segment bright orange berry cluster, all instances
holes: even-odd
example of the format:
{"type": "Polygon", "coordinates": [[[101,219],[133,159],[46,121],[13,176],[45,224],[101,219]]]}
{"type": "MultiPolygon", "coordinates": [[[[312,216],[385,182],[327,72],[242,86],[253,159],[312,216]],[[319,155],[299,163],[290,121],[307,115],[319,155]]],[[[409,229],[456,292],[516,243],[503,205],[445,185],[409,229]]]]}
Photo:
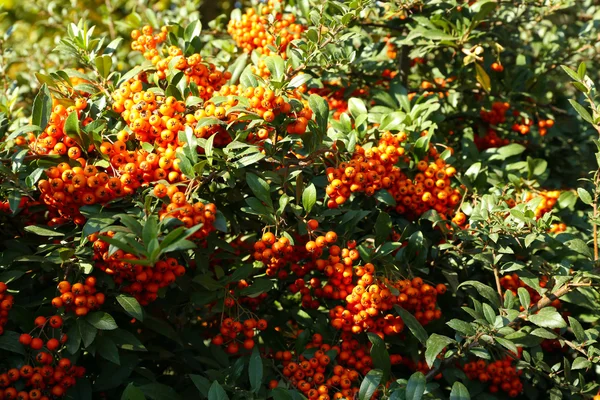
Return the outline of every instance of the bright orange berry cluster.
{"type": "Polygon", "coordinates": [[[325,191],[329,197],[326,205],[330,208],[336,208],[347,200],[351,194],[363,192],[369,196],[373,196],[377,190],[386,189],[394,198],[396,202],[396,213],[418,216],[431,209],[435,209],[440,215],[447,216],[453,214],[454,207],[460,203],[461,195],[458,189],[452,188],[450,179],[455,175],[456,169],[440,158],[434,147],[430,149],[428,157],[420,161],[416,165],[417,172],[411,180],[396,164],[405,153],[403,144],[407,139],[405,132],[394,135],[390,133],[384,133],[376,146],[366,149],[358,145],[351,161],[339,164],[337,168],[328,168],[326,172],[329,183],[325,191]],[[434,161],[428,162],[431,157],[434,161]]]}
{"type": "Polygon", "coordinates": [[[143,52],[144,57],[152,62],[157,68],[156,74],[159,79],[166,79],[169,69],[170,63],[177,70],[182,71],[188,83],[194,83],[197,87],[199,97],[205,100],[211,97],[214,91],[218,90],[232,75],[228,72],[220,72],[214,64],[204,62],[200,54],[196,53],[189,56],[185,57],[182,49],[176,46],[171,46],[167,49],[158,49],[157,46],[165,40],[167,36],[167,27],[162,27],[160,33],[154,34],[152,27],[144,26],[141,31],[137,30],[132,31],[131,36],[133,40],[131,49],[143,52]],[[163,53],[167,53],[167,57],[162,57],[163,53]]]}
{"type": "MultiPolygon", "coordinates": [[[[219,96],[219,101],[209,101],[205,103],[203,108],[194,113],[197,120],[206,117],[213,117],[231,123],[248,113],[254,114],[263,119],[266,124],[274,123],[278,125],[286,121],[287,134],[302,134],[306,132],[308,121],[314,116],[306,100],[302,98],[303,88],[289,90],[279,93],[275,91],[261,86],[244,88],[240,85],[223,86],[216,96],[219,96]],[[247,112],[228,112],[230,108],[238,104],[238,98],[248,99],[247,112]],[[298,105],[294,110],[292,102],[298,105]]],[[[247,137],[250,142],[261,141],[269,137],[269,130],[265,125],[261,125],[247,137]]],[[[205,132],[209,127],[204,126],[197,129],[196,136],[203,137],[208,136],[205,132]]]]}
{"type": "MultiPolygon", "coordinates": [[[[373,361],[370,355],[369,347],[360,343],[348,333],[343,333],[334,346],[324,343],[321,334],[316,333],[312,336],[312,340],[307,344],[305,352],[299,355],[292,351],[279,351],[267,355],[282,363],[282,374],[291,384],[304,393],[307,398],[312,400],[349,399],[356,398],[361,382],[361,376],[367,374],[373,367],[373,361]]],[[[392,364],[398,364],[402,361],[402,357],[394,354],[390,356],[392,364]]],[[[277,387],[279,382],[275,380],[268,383],[271,388],[277,387]]],[[[375,393],[373,398],[378,398],[375,393]]]]}
{"type": "Polygon", "coordinates": [[[269,1],[268,5],[264,6],[261,11],[261,15],[252,8],[248,8],[240,19],[233,19],[229,21],[227,30],[239,47],[244,51],[250,53],[255,50],[260,54],[265,55],[279,54],[284,58],[286,58],[285,50],[290,43],[295,40],[300,39],[301,35],[305,28],[301,25],[296,23],[296,17],[292,14],[284,14],[279,12],[275,12],[274,8],[278,5],[278,1],[269,1]],[[272,25],[269,24],[267,14],[273,14],[275,20],[272,25]]]}
{"type": "Polygon", "coordinates": [[[541,202],[537,206],[535,212],[535,216],[539,219],[545,214],[552,211],[553,208],[561,194],[560,190],[541,190],[543,191],[531,192],[526,192],[523,196],[523,201],[527,202],[537,197],[541,197],[541,202]]]}
{"type": "Polygon", "coordinates": [[[272,232],[266,232],[259,241],[256,242],[253,247],[253,256],[254,260],[262,262],[266,267],[266,274],[269,276],[275,276],[279,270],[289,262],[289,257],[294,251],[294,249],[287,237],[283,236],[278,239],[272,232]]]}
{"type": "Polygon", "coordinates": [[[61,281],[58,285],[60,296],[55,297],[52,301],[52,305],[56,308],[63,308],[67,312],[73,312],[78,316],[83,316],[87,315],[89,311],[99,309],[101,305],[105,303],[105,297],[104,293],[98,292],[96,288],[96,278],[92,276],[88,276],[83,283],[76,283],[72,285],[67,281],[61,281]]]}
{"type": "MultiPolygon", "coordinates": [[[[77,113],[78,119],[81,113],[87,106],[87,100],[83,98],[78,98],[73,106],[66,108],[62,105],[58,104],[54,107],[50,117],[48,125],[44,130],[37,138],[32,134],[28,135],[30,143],[30,147],[34,154],[47,155],[68,155],[69,158],[79,161],[82,155],[82,149],[75,139],[67,135],[64,130],[65,122],[68,116],[73,112],[77,113]]],[[[86,126],[92,120],[83,121],[86,126]]]]}
{"type": "Polygon", "coordinates": [[[193,234],[191,238],[199,240],[206,238],[210,233],[215,230],[213,224],[216,218],[217,209],[215,205],[211,203],[205,204],[201,202],[189,203],[184,192],[179,191],[179,187],[173,186],[167,187],[163,184],[158,183],[154,188],[154,194],[161,198],[168,196],[170,200],[170,204],[164,204],[159,214],[159,218],[162,220],[166,218],[176,218],[183,222],[184,226],[189,228],[202,223],[202,227],[193,234]]]}

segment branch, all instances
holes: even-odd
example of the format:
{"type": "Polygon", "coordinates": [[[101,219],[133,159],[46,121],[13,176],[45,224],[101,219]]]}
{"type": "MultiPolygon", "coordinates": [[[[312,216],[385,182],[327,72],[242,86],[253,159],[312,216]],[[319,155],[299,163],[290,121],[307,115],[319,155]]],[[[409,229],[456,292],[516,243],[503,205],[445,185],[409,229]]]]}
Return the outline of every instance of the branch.
{"type": "Polygon", "coordinates": [[[569,283],[563,286],[554,293],[546,294],[533,306],[520,314],[512,321],[506,326],[513,327],[524,321],[526,321],[528,316],[535,313],[543,308],[547,307],[555,300],[560,298],[564,296],[570,292],[575,288],[580,287],[589,287],[593,285],[589,282],[585,283],[569,283]]]}

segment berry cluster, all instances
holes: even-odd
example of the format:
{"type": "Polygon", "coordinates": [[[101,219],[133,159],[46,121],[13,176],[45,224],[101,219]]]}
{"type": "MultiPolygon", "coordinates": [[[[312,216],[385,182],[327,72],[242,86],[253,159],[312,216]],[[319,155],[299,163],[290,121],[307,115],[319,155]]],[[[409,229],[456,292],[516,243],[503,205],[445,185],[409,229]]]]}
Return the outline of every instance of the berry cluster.
{"type": "Polygon", "coordinates": [[[266,232],[259,241],[256,242],[253,247],[253,257],[255,261],[260,261],[265,265],[267,276],[275,276],[279,270],[289,262],[290,256],[294,251],[294,246],[291,245],[289,239],[283,236],[278,239],[272,232],[266,232]]]}
{"type": "Polygon", "coordinates": [[[141,31],[137,30],[132,31],[131,36],[133,40],[131,49],[143,52],[145,58],[151,61],[157,67],[156,75],[161,80],[166,79],[171,64],[174,69],[183,72],[188,84],[193,83],[197,86],[198,96],[205,100],[211,97],[214,91],[219,89],[231,76],[231,72],[220,72],[214,64],[204,62],[200,54],[194,53],[186,58],[182,49],[174,45],[167,48],[160,49],[156,47],[165,40],[167,36],[167,27],[163,26],[160,32],[155,34],[151,26],[144,26],[141,31]],[[166,53],[167,57],[162,57],[162,53],[166,53]]]}
{"type": "Polygon", "coordinates": [[[366,149],[358,145],[351,161],[339,164],[337,168],[328,168],[326,171],[329,184],[325,190],[329,198],[326,205],[330,208],[336,208],[347,201],[352,193],[363,192],[369,196],[374,195],[376,191],[383,189],[388,191],[394,198],[397,204],[395,210],[400,214],[408,214],[414,216],[418,216],[431,209],[435,209],[443,217],[451,215],[455,206],[460,203],[461,195],[458,189],[452,189],[450,180],[456,173],[455,168],[448,165],[439,155],[436,149],[432,147],[427,157],[416,164],[417,172],[411,180],[396,164],[405,153],[403,144],[407,139],[405,132],[394,135],[390,133],[384,133],[376,146],[366,149]],[[429,158],[434,161],[428,162],[429,158]]]}
{"type": "Polygon", "coordinates": [[[175,282],[176,278],[185,274],[186,268],[178,263],[174,257],[159,261],[154,265],[145,266],[129,262],[138,258],[134,255],[127,253],[120,249],[109,255],[108,251],[109,247],[108,243],[102,240],[103,236],[113,238],[116,232],[108,231],[100,234],[91,234],[87,239],[93,243],[95,267],[110,275],[117,285],[121,285],[120,290],[135,297],[141,305],[147,305],[157,299],[159,289],[166,287],[175,282]]]}
{"type": "MultiPolygon", "coordinates": [[[[315,333],[310,341],[305,347],[304,353],[299,355],[291,351],[279,351],[268,355],[281,363],[283,376],[294,386],[305,394],[307,398],[312,400],[347,399],[356,398],[359,390],[362,375],[366,375],[373,367],[373,361],[370,355],[370,349],[355,339],[348,333],[343,333],[334,346],[323,342],[321,334],[315,333]]],[[[394,354],[390,356],[391,364],[398,364],[402,361],[402,357],[394,354]]],[[[275,380],[268,385],[272,388],[279,386],[279,382],[275,380]]]]}
{"type": "Polygon", "coordinates": [[[221,322],[219,330],[220,333],[213,337],[211,341],[213,344],[219,346],[226,345],[226,352],[230,354],[237,354],[240,350],[240,344],[246,350],[251,350],[254,348],[255,344],[254,338],[258,331],[264,331],[268,326],[267,320],[261,319],[249,318],[242,321],[244,322],[227,317],[221,322]]]}
{"type": "Polygon", "coordinates": [[[52,300],[52,305],[56,308],[63,308],[67,312],[73,312],[78,316],[83,316],[87,315],[89,311],[99,309],[101,305],[105,303],[105,297],[104,293],[98,292],[96,288],[96,278],[92,276],[88,276],[83,283],[76,283],[72,285],[67,281],[61,281],[58,285],[58,289],[61,294],[52,300]]]}
{"type": "Polygon", "coordinates": [[[31,357],[37,365],[24,365],[19,369],[13,368],[0,375],[0,399],[46,399],[63,397],[68,389],[74,386],[77,378],[85,376],[85,369],[72,364],[71,360],[62,357],[58,354],[67,341],[67,335],[61,332],[64,320],[58,314],[48,318],[39,315],[34,321],[35,329],[30,333],[22,333],[18,341],[32,352],[31,357]],[[31,334],[35,332],[35,337],[31,334]]]}
{"type": "Polygon", "coordinates": [[[501,360],[497,360],[489,363],[482,359],[466,363],[462,368],[469,379],[474,380],[479,380],[480,382],[490,384],[488,389],[490,393],[496,393],[501,390],[509,395],[509,397],[517,397],[523,390],[523,384],[520,379],[523,371],[517,370],[512,358],[508,356],[501,360]]]}
{"type": "Polygon", "coordinates": [[[0,335],[4,334],[4,327],[8,321],[8,314],[14,303],[14,297],[7,293],[7,286],[4,282],[0,282],[0,335]]]}
{"type": "Polygon", "coordinates": [[[552,211],[553,208],[561,194],[560,190],[541,190],[543,191],[531,192],[529,191],[524,193],[523,197],[523,201],[526,202],[538,197],[542,199],[537,206],[535,212],[535,216],[539,219],[545,214],[552,211]]]}
{"type": "MultiPolygon", "coordinates": [[[[278,92],[262,86],[244,88],[240,85],[231,85],[223,86],[217,94],[218,100],[205,102],[204,107],[194,114],[197,120],[206,117],[213,117],[231,123],[248,113],[256,115],[262,119],[266,124],[261,124],[248,135],[248,141],[253,142],[262,141],[269,137],[274,128],[282,125],[285,126],[288,134],[305,134],[309,120],[314,116],[306,100],[302,98],[303,88],[278,92]],[[246,112],[229,112],[230,108],[238,104],[240,100],[247,104],[246,112]]],[[[210,129],[214,129],[213,125],[199,127],[195,132],[198,137],[207,137],[210,129]]]]}
{"type": "MultiPolygon", "coordinates": [[[[504,146],[510,143],[510,139],[499,137],[496,127],[507,122],[507,114],[510,109],[510,104],[507,102],[494,101],[490,110],[481,109],[480,114],[480,118],[489,126],[484,137],[475,136],[475,143],[479,149],[484,149],[504,146]]],[[[533,119],[524,116],[517,110],[512,111],[513,122],[510,129],[522,135],[527,135],[530,131],[534,123],[533,119]]],[[[540,136],[545,136],[548,129],[554,125],[554,121],[550,119],[540,119],[537,124],[540,136]]]]}
{"type": "Polygon", "coordinates": [[[167,188],[164,184],[159,183],[154,188],[154,194],[160,198],[164,198],[168,196],[170,203],[163,205],[161,210],[158,215],[161,220],[168,218],[177,218],[188,228],[201,224],[201,228],[191,235],[191,238],[199,240],[205,239],[210,233],[215,230],[213,224],[216,218],[217,209],[213,203],[205,204],[199,201],[192,204],[189,203],[184,192],[179,191],[179,187],[172,185],[167,188]]]}
{"type": "Polygon", "coordinates": [[[268,4],[262,7],[258,14],[253,8],[247,9],[240,19],[231,19],[228,24],[227,30],[239,47],[244,51],[250,53],[254,50],[263,55],[279,54],[286,59],[286,48],[291,42],[300,38],[304,28],[302,25],[296,23],[296,17],[292,14],[283,14],[274,10],[279,5],[278,1],[269,0],[268,4]],[[274,14],[274,23],[271,25],[268,21],[267,14],[274,14]]]}

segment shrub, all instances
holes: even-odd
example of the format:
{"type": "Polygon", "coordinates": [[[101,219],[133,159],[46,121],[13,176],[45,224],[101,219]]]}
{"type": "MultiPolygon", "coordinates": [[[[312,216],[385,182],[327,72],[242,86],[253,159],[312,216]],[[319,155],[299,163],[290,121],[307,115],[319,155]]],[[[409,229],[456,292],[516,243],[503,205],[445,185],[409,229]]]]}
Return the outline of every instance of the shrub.
{"type": "MultiPolygon", "coordinates": [[[[144,9],[143,15],[107,1],[91,19],[51,26],[57,48],[43,41],[14,52],[8,28],[3,49],[0,165],[0,356],[0,399],[100,398],[143,399],[407,399],[598,398],[598,217],[599,115],[594,86],[596,66],[597,8],[592,2],[399,1],[267,1],[234,10],[203,28],[192,3],[144,9]],[[29,70],[15,63],[20,50],[33,60],[29,70]]],[[[21,18],[22,9],[11,4],[9,18],[21,18]]]]}

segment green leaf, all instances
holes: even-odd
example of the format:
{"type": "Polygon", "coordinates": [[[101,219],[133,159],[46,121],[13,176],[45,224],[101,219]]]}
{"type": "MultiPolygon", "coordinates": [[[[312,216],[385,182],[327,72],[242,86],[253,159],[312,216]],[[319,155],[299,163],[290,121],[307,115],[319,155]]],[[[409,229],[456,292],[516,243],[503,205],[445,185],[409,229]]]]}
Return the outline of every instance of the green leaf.
{"type": "Polygon", "coordinates": [[[113,317],[107,313],[100,311],[91,313],[86,316],[86,321],[96,328],[100,330],[110,330],[117,329],[118,327],[113,317]]]}
{"type": "Polygon", "coordinates": [[[264,278],[258,278],[249,286],[245,288],[240,291],[240,295],[245,296],[251,297],[255,297],[261,294],[269,291],[273,287],[273,283],[271,280],[264,278]]]}
{"type": "Polygon", "coordinates": [[[288,85],[288,88],[292,89],[297,88],[303,85],[312,79],[313,79],[313,76],[308,73],[303,73],[297,75],[293,77],[288,85]]]}
{"type": "Polygon", "coordinates": [[[383,372],[377,369],[373,369],[367,373],[362,382],[360,386],[359,393],[359,400],[369,400],[377,389],[383,377],[383,372]]]}
{"type": "Polygon", "coordinates": [[[70,113],[65,121],[64,127],[64,131],[67,136],[76,141],[79,145],[83,147],[83,143],[81,137],[81,131],[78,116],[76,110],[70,113]]]}
{"type": "Polygon", "coordinates": [[[94,61],[99,74],[101,77],[106,79],[110,74],[111,72],[112,62],[112,58],[109,54],[108,56],[107,54],[96,57],[94,61]]]}
{"type": "Polygon", "coordinates": [[[381,211],[378,216],[374,226],[375,230],[375,245],[378,246],[382,244],[387,238],[390,234],[392,230],[392,221],[390,215],[382,211],[381,211]]]}
{"type": "Polygon", "coordinates": [[[169,386],[159,383],[153,382],[139,387],[149,399],[158,400],[177,400],[181,398],[175,391],[174,389],[169,386]]]}
{"type": "Polygon", "coordinates": [[[140,321],[143,321],[143,316],[144,316],[142,307],[137,300],[132,296],[124,294],[119,294],[116,298],[117,302],[121,305],[127,314],[140,321]]]}
{"type": "Polygon", "coordinates": [[[215,380],[212,384],[209,390],[208,395],[208,400],[229,400],[229,398],[226,393],[222,386],[220,385],[218,381],[215,380]]]}
{"type": "Polygon", "coordinates": [[[526,148],[522,145],[515,143],[506,146],[500,147],[502,148],[497,149],[497,153],[490,157],[490,160],[504,160],[512,156],[518,155],[525,151],[526,148]]]}
{"type": "Polygon", "coordinates": [[[316,202],[317,197],[317,193],[315,185],[311,183],[308,187],[305,188],[302,194],[302,201],[303,207],[307,215],[308,214],[309,214],[316,202]]]}
{"type": "Polygon", "coordinates": [[[578,82],[583,83],[583,81],[574,70],[567,66],[563,65],[561,65],[561,67],[574,81],[578,82]]]}
{"type": "Polygon", "coordinates": [[[50,237],[57,236],[64,236],[64,234],[44,227],[32,225],[28,226],[27,225],[24,229],[25,231],[33,233],[39,236],[46,236],[50,237]]]}
{"type": "Polygon", "coordinates": [[[113,341],[105,336],[99,336],[95,342],[96,346],[96,350],[99,355],[109,361],[115,364],[120,365],[120,361],[118,348],[113,341]]]}
{"type": "Polygon", "coordinates": [[[229,66],[228,70],[232,75],[229,82],[232,85],[236,84],[245,68],[247,64],[248,58],[248,53],[244,53],[238,57],[234,63],[229,66]]]}
{"type": "Polygon", "coordinates": [[[198,390],[203,396],[207,397],[211,384],[209,380],[205,377],[200,375],[190,374],[189,376],[192,381],[198,390]]]}
{"type": "Polygon", "coordinates": [[[477,290],[479,294],[485,298],[490,301],[495,308],[500,308],[500,302],[499,297],[497,292],[489,286],[477,281],[465,281],[457,287],[460,288],[467,285],[472,286],[477,290]]]}
{"type": "Polygon", "coordinates": [[[158,234],[158,218],[154,215],[150,215],[145,222],[143,228],[142,235],[142,239],[144,244],[147,248],[153,240],[157,240],[158,234]]]}
{"type": "Polygon", "coordinates": [[[315,115],[315,120],[321,134],[325,134],[327,131],[329,112],[329,107],[327,101],[320,96],[315,94],[311,94],[309,98],[309,106],[315,115]]]}
{"type": "Polygon", "coordinates": [[[428,342],[428,335],[423,327],[411,313],[398,305],[394,305],[395,310],[396,310],[402,319],[405,324],[409,329],[414,336],[424,345],[428,342]]]}
{"type": "Polygon", "coordinates": [[[281,387],[277,387],[272,390],[271,395],[272,393],[273,400],[294,400],[294,399],[290,393],[291,393],[289,390],[281,387]]]}
{"type": "Polygon", "coordinates": [[[85,348],[89,347],[94,341],[97,335],[98,329],[91,325],[83,319],[77,319],[77,328],[79,332],[80,337],[84,347],[85,348]]]}
{"type": "Polygon", "coordinates": [[[478,82],[482,87],[485,91],[489,93],[491,89],[491,81],[489,76],[483,67],[481,66],[477,63],[475,63],[476,73],[476,78],[478,82]]]}
{"type": "Polygon", "coordinates": [[[132,351],[146,352],[148,350],[146,348],[134,334],[126,330],[122,329],[116,329],[109,332],[104,333],[109,335],[114,343],[120,348],[125,350],[132,351]]]}
{"type": "Polygon", "coordinates": [[[121,398],[121,400],[146,400],[146,398],[141,390],[132,383],[130,383],[123,392],[121,398]]]}
{"type": "Polygon", "coordinates": [[[390,357],[385,343],[376,333],[369,332],[367,334],[368,338],[372,345],[370,352],[372,359],[374,367],[382,371],[385,377],[389,376],[391,370],[391,366],[390,357]]]}
{"type": "Polygon", "coordinates": [[[250,356],[249,363],[249,369],[248,369],[251,388],[254,393],[257,393],[261,387],[263,376],[263,365],[261,357],[257,346],[255,346],[250,356]]]}
{"type": "Polygon", "coordinates": [[[14,353],[25,355],[26,351],[23,345],[19,341],[20,334],[16,332],[10,331],[5,331],[3,335],[0,335],[0,349],[2,349],[14,353]]]}
{"type": "Polygon", "coordinates": [[[586,340],[586,336],[582,326],[576,319],[570,316],[568,318],[569,322],[569,326],[570,325],[577,340],[581,343],[585,342],[586,340]]]}
{"type": "Polygon", "coordinates": [[[32,110],[32,125],[37,126],[43,129],[46,128],[50,119],[52,111],[52,98],[48,89],[47,85],[44,83],[40,89],[34,100],[32,110]]]}
{"type": "Polygon", "coordinates": [[[582,118],[583,119],[587,122],[591,124],[595,124],[592,117],[586,108],[584,107],[576,101],[572,99],[569,99],[569,101],[572,106],[582,118]]]}
{"type": "Polygon", "coordinates": [[[577,191],[578,195],[582,202],[588,205],[590,205],[594,202],[593,201],[592,197],[588,191],[582,188],[578,188],[577,191]]]}
{"type": "Polygon", "coordinates": [[[281,81],[284,76],[285,72],[285,63],[281,56],[277,55],[272,55],[267,57],[264,61],[267,67],[271,74],[271,79],[278,81],[281,81]]]}
{"type": "Polygon", "coordinates": [[[503,338],[499,337],[495,337],[495,340],[502,346],[515,354],[517,354],[518,351],[516,345],[510,340],[503,338]]]}
{"type": "Polygon", "coordinates": [[[359,116],[365,114],[367,114],[367,109],[363,99],[353,97],[348,100],[348,111],[349,109],[351,115],[355,119],[359,116]]]}
{"type": "Polygon", "coordinates": [[[394,198],[388,190],[383,189],[378,191],[377,191],[374,196],[375,199],[387,205],[392,206],[396,206],[396,202],[394,198]]]}
{"type": "Polygon", "coordinates": [[[449,321],[445,324],[447,325],[456,331],[461,333],[464,336],[470,336],[475,334],[476,333],[476,329],[469,323],[468,322],[457,319],[453,319],[449,321]]]}
{"type": "Polygon", "coordinates": [[[458,381],[453,384],[449,399],[452,400],[470,400],[471,398],[468,390],[465,386],[465,385],[458,381]]]}
{"type": "Polygon", "coordinates": [[[592,363],[587,359],[583,357],[577,357],[573,362],[571,368],[571,370],[583,369],[587,369],[591,367],[592,363]]]}
{"type": "Polygon", "coordinates": [[[452,343],[456,342],[451,338],[433,333],[428,339],[426,343],[425,359],[428,366],[431,367],[439,353],[447,346],[452,343]]]}
{"type": "Polygon", "coordinates": [[[523,287],[521,287],[517,289],[519,300],[521,304],[525,309],[526,310],[529,308],[530,304],[530,295],[528,291],[523,287]]]}
{"type": "Polygon", "coordinates": [[[248,185],[256,197],[272,209],[273,207],[270,192],[270,187],[268,183],[264,180],[256,175],[252,173],[246,173],[246,180],[248,185]]]}
{"type": "Polygon", "coordinates": [[[184,31],[184,39],[189,42],[190,42],[195,38],[200,36],[202,29],[202,24],[200,20],[197,20],[190,22],[186,27],[184,31]]]}
{"type": "Polygon", "coordinates": [[[565,328],[567,325],[565,321],[560,314],[553,307],[547,307],[542,309],[536,314],[531,315],[527,318],[530,322],[538,326],[548,328],[565,328]]]}
{"type": "Polygon", "coordinates": [[[407,383],[406,388],[406,392],[405,396],[406,400],[420,400],[423,396],[426,386],[426,379],[423,373],[417,372],[411,375],[407,383]]]}
{"type": "Polygon", "coordinates": [[[585,62],[581,62],[578,68],[577,73],[580,79],[582,80],[585,78],[586,70],[586,66],[585,62]]]}

